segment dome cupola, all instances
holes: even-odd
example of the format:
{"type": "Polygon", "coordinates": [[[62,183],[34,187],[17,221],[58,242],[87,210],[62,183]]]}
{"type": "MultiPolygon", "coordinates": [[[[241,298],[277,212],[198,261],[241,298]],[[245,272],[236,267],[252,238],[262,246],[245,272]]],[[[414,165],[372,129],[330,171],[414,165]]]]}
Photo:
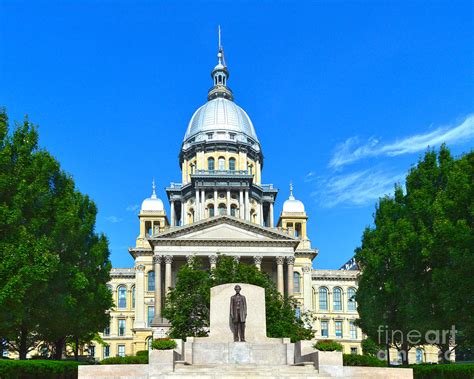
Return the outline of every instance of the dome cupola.
{"type": "Polygon", "coordinates": [[[145,199],[142,203],[141,208],[141,212],[160,212],[164,211],[164,206],[163,201],[156,196],[156,189],[155,182],[153,179],[152,186],[152,193],[151,197],[145,199]]]}
{"type": "Polygon", "coordinates": [[[290,195],[288,199],[284,202],[283,207],[283,212],[286,213],[303,213],[305,212],[305,208],[303,203],[295,198],[293,195],[293,186],[291,182],[290,185],[290,195]]]}

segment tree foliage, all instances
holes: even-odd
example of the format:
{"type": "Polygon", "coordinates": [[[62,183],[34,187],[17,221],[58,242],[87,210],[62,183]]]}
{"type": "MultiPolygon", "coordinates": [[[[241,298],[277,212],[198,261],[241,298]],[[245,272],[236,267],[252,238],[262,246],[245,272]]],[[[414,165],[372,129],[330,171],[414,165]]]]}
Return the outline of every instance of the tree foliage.
{"type": "MultiPolygon", "coordinates": [[[[474,282],[471,277],[474,270],[474,237],[473,228],[474,206],[474,151],[457,159],[453,158],[444,144],[438,152],[428,151],[407,176],[405,190],[399,185],[395,186],[395,196],[380,198],[374,217],[374,226],[365,229],[362,239],[362,246],[356,250],[356,258],[362,270],[357,296],[359,316],[359,324],[364,332],[375,341],[379,341],[379,326],[386,326],[391,338],[393,331],[399,331],[388,342],[405,352],[417,343],[408,344],[407,335],[411,329],[421,333],[420,345],[431,342],[425,337],[428,330],[449,330],[453,324],[460,332],[457,342],[473,343],[474,329],[474,282]]],[[[449,341],[436,342],[443,352],[449,350],[449,341]]],[[[385,333],[382,337],[385,343],[385,333]]]]}
{"type": "Polygon", "coordinates": [[[204,268],[197,258],[190,264],[182,266],[177,274],[177,280],[175,288],[171,289],[167,296],[163,314],[171,323],[170,338],[185,338],[189,336],[207,336],[209,324],[210,294],[210,288],[221,284],[237,282],[256,285],[265,288],[267,336],[280,338],[287,337],[295,341],[306,339],[310,339],[314,336],[314,332],[305,322],[310,315],[303,313],[301,318],[296,317],[295,310],[297,303],[293,298],[285,298],[280,295],[271,279],[264,273],[258,270],[255,266],[242,263],[236,263],[231,257],[221,256],[218,261],[216,268],[211,271],[204,268]]]}
{"type": "Polygon", "coordinates": [[[111,295],[106,287],[111,265],[109,259],[108,243],[106,237],[95,233],[94,229],[97,210],[95,204],[86,196],[77,191],[71,177],[61,170],[59,163],[46,150],[39,148],[37,128],[26,119],[9,133],[8,119],[5,110],[0,110],[0,336],[8,340],[11,347],[19,351],[20,358],[24,359],[28,351],[34,348],[40,339],[57,345],[57,358],[61,355],[66,339],[72,337],[83,338],[94,333],[108,323],[107,311],[112,305],[111,295]]]}

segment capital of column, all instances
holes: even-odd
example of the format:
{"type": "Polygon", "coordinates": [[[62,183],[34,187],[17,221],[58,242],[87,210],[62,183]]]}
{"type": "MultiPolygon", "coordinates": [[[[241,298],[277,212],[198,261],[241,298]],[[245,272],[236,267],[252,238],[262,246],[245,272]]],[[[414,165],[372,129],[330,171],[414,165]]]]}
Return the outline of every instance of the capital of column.
{"type": "Polygon", "coordinates": [[[165,255],[164,258],[166,264],[172,264],[173,258],[173,256],[171,255],[165,255]]]}
{"type": "Polygon", "coordinates": [[[156,264],[161,264],[163,259],[163,257],[158,255],[154,255],[153,258],[153,263],[156,264]]]}
{"type": "Polygon", "coordinates": [[[293,256],[289,256],[285,259],[287,259],[287,264],[290,265],[294,265],[295,261],[295,257],[293,256]]]}
{"type": "Polygon", "coordinates": [[[278,256],[274,259],[276,259],[276,263],[279,265],[283,265],[284,263],[284,261],[285,257],[283,256],[278,256]]]}
{"type": "Polygon", "coordinates": [[[217,264],[218,256],[215,254],[211,254],[213,255],[209,255],[209,261],[211,265],[213,265],[217,264]]]}
{"type": "Polygon", "coordinates": [[[261,265],[263,257],[264,256],[254,256],[254,264],[259,266],[260,265],[261,265]]]}
{"type": "Polygon", "coordinates": [[[306,274],[310,272],[311,271],[311,267],[307,266],[306,266],[302,267],[302,269],[303,273],[307,273],[306,274]]]}
{"type": "Polygon", "coordinates": [[[238,264],[240,261],[240,256],[236,256],[238,255],[234,256],[233,255],[233,259],[236,264],[238,264]]]}
{"type": "Polygon", "coordinates": [[[188,265],[192,265],[194,261],[195,257],[194,253],[186,256],[187,263],[188,265]]]}

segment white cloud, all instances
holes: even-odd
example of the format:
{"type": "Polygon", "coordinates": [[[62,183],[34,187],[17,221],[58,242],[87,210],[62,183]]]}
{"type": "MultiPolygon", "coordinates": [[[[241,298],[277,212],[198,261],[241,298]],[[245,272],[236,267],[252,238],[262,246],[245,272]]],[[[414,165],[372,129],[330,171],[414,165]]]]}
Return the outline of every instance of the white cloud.
{"type": "Polygon", "coordinates": [[[118,223],[122,221],[122,219],[115,216],[107,216],[109,217],[105,217],[105,221],[106,220],[112,223],[118,223]]]}
{"type": "Polygon", "coordinates": [[[355,172],[345,175],[337,175],[328,178],[320,177],[317,181],[317,190],[313,191],[312,196],[316,198],[320,206],[330,208],[340,205],[352,205],[361,206],[373,203],[385,195],[389,194],[393,194],[394,184],[401,182],[404,178],[404,174],[391,173],[380,169],[370,169],[355,172]]]}
{"type": "Polygon", "coordinates": [[[135,204],[131,205],[130,205],[126,207],[126,211],[132,212],[136,212],[139,208],[139,205],[135,204]]]}
{"type": "Polygon", "coordinates": [[[451,125],[440,127],[432,131],[427,133],[410,136],[389,144],[380,144],[378,139],[370,138],[367,143],[360,145],[359,137],[351,137],[337,147],[335,152],[329,163],[329,167],[333,168],[337,168],[364,158],[382,155],[393,156],[418,152],[424,150],[429,146],[437,146],[446,143],[451,144],[468,141],[474,137],[474,113],[465,118],[462,122],[456,125],[451,125]]]}

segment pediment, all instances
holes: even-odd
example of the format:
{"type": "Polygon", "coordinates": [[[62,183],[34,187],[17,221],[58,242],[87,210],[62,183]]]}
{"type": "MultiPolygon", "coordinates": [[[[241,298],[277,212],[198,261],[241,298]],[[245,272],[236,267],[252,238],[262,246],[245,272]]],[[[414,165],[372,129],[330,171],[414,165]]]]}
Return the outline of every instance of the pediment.
{"type": "Polygon", "coordinates": [[[181,240],[194,240],[219,241],[223,240],[228,241],[246,241],[263,242],[280,241],[295,242],[299,240],[272,228],[267,228],[229,216],[218,216],[216,217],[204,220],[185,226],[171,229],[154,237],[149,239],[150,242],[155,241],[172,239],[177,241],[181,240]]]}

